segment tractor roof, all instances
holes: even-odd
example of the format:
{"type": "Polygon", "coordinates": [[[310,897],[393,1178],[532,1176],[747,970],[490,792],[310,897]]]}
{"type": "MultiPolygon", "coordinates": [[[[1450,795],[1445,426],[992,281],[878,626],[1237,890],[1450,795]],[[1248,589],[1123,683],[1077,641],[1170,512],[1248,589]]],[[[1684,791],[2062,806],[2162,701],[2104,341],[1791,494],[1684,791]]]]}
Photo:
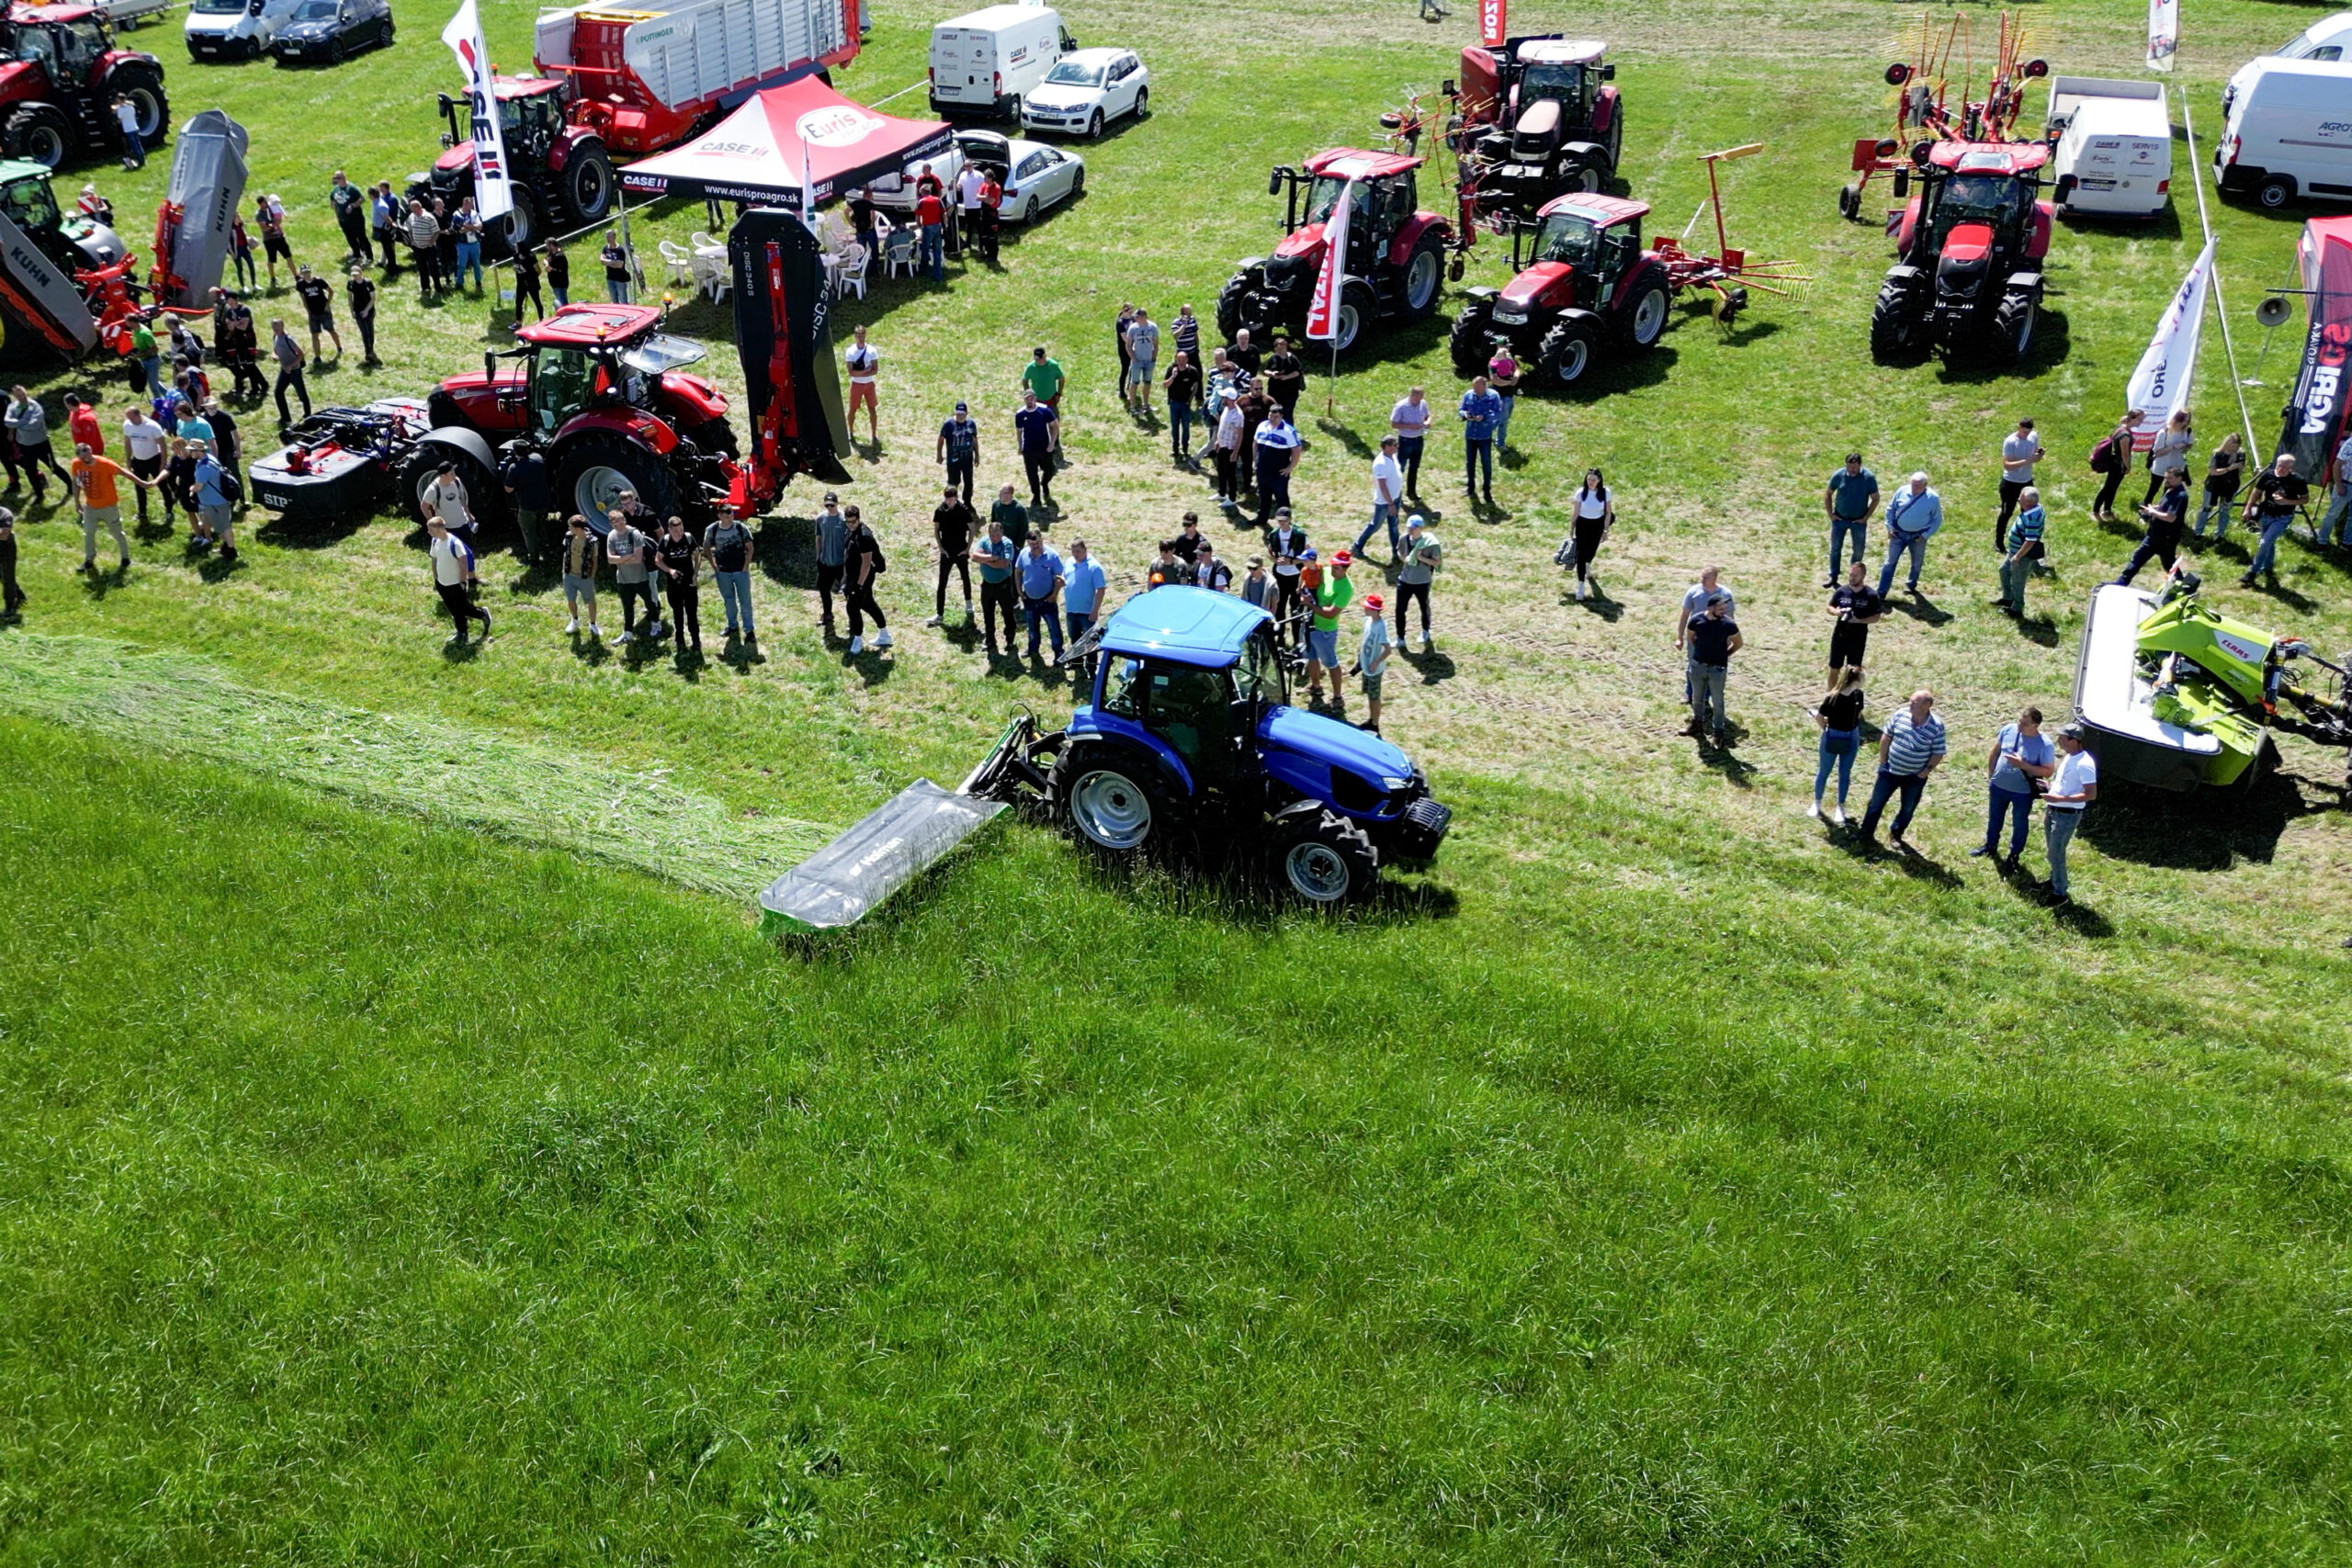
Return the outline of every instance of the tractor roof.
{"type": "Polygon", "coordinates": [[[1568,213],[1584,218],[1597,226],[1604,228],[1623,222],[1635,221],[1648,215],[1651,210],[1649,204],[1627,198],[1595,193],[1572,193],[1547,203],[1540,211],[1539,217],[1547,217],[1555,213],[1568,213]]]}
{"type": "Polygon", "coordinates": [[[1194,587],[1172,586],[1156,589],[1129,599],[1107,621],[1101,645],[1107,651],[1136,657],[1151,657],[1208,668],[1223,668],[1236,663],[1250,635],[1272,618],[1267,612],[1237,596],[1194,587]]]}
{"type": "Polygon", "coordinates": [[[1541,39],[1526,40],[1518,47],[1515,58],[1521,65],[1538,63],[1586,64],[1599,62],[1607,50],[1605,42],[1595,39],[1541,39]]]}
{"type": "Polygon", "coordinates": [[[560,77],[518,77],[497,75],[494,79],[494,93],[501,100],[511,100],[562,91],[565,85],[560,77]]]}
{"type": "Polygon", "coordinates": [[[1326,151],[1306,160],[1305,165],[1308,173],[1317,175],[1329,175],[1351,181],[1377,178],[1404,173],[1419,167],[1425,160],[1419,157],[1389,152],[1342,148],[1326,151]]]}
{"type": "Polygon", "coordinates": [[[21,5],[11,7],[7,15],[7,20],[22,22],[67,22],[84,18],[107,19],[102,7],[92,5],[56,4],[52,5],[21,5]]]}
{"type": "Polygon", "coordinates": [[[1930,145],[1928,166],[1956,173],[2006,175],[2018,175],[2037,170],[2046,164],[2051,153],[2048,144],[2041,141],[1980,143],[1941,140],[1930,145]]]}
{"type": "Polygon", "coordinates": [[[514,333],[519,341],[541,347],[571,347],[618,346],[660,324],[662,312],[652,306],[577,302],[560,307],[555,313],[514,333]]]}

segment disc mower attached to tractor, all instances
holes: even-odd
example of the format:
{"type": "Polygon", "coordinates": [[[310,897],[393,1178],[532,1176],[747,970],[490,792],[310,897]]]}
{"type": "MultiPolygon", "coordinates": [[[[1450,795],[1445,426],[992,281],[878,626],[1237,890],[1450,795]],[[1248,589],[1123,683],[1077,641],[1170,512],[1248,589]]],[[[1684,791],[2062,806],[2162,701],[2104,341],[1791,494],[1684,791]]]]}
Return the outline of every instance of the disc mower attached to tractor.
{"type": "Polygon", "coordinates": [[[1336,148],[1306,160],[1303,169],[1279,165],[1270,175],[1269,195],[1286,195],[1285,238],[1272,255],[1246,258],[1222,289],[1216,306],[1216,327],[1228,340],[1245,327],[1261,345],[1277,330],[1303,344],[1310,302],[1328,247],[1325,228],[1344,192],[1349,200],[1348,249],[1337,321],[1337,349],[1343,354],[1363,342],[1373,323],[1386,320],[1420,321],[1437,310],[1453,229],[1448,219],[1418,207],[1415,176],[1425,159],[1397,152],[1336,148]]]}
{"type": "Polygon", "coordinates": [[[2040,198],[2041,178],[2050,152],[2043,142],[1921,142],[1915,160],[1916,187],[1894,229],[1897,263],[1886,273],[1873,310],[1870,337],[1872,356],[1885,360],[1934,350],[1949,358],[2013,365],[2027,357],[2045,288],[2042,265],[2051,243],[2053,205],[2040,198]]]}

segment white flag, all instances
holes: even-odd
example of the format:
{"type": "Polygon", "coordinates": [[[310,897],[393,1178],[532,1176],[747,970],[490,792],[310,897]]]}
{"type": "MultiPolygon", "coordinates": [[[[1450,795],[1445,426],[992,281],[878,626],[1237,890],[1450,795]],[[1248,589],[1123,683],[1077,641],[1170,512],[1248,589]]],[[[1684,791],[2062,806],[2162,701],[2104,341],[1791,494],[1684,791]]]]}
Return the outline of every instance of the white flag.
{"type": "Polygon", "coordinates": [[[1344,282],[1352,182],[1342,186],[1341,193],[1325,224],[1326,254],[1311,297],[1306,332],[1309,340],[1336,340],[1339,333],[1340,306],[1344,282]]]}
{"type": "Polygon", "coordinates": [[[2213,265],[2213,244],[2210,240],[2169,303],[2152,341],[2129,382],[2126,405],[2142,412],[2134,432],[2134,447],[2145,451],[2174,412],[2187,405],[2197,356],[2204,300],[2213,265]]]}
{"type": "Polygon", "coordinates": [[[467,76],[475,160],[477,209],[485,220],[503,217],[514,208],[511,168],[505,157],[490,59],[482,35],[476,0],[465,0],[442,34],[443,41],[452,49],[467,76]]]}
{"type": "Polygon", "coordinates": [[[2149,0],[2149,14],[2146,66],[2148,70],[2168,73],[2173,69],[2173,58],[2177,50],[2178,35],[2178,0],[2149,0]]]}

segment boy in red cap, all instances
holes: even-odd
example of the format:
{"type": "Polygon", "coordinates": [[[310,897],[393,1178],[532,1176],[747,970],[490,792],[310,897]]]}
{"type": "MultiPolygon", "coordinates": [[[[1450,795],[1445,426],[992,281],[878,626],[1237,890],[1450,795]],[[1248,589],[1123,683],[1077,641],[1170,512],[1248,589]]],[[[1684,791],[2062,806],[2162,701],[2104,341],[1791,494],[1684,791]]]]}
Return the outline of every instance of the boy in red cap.
{"type": "Polygon", "coordinates": [[[1383,680],[1393,648],[1384,615],[1385,605],[1382,594],[1371,593],[1362,602],[1364,621],[1357,662],[1352,670],[1360,679],[1368,711],[1363,728],[1373,734],[1379,734],[1383,680]]]}

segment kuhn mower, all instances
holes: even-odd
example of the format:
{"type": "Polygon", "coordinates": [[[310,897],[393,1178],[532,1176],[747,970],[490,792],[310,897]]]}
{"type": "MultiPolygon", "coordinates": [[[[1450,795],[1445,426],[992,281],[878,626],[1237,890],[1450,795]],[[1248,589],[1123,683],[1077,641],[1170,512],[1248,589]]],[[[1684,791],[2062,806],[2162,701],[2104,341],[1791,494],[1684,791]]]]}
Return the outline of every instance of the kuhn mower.
{"type": "Polygon", "coordinates": [[[251,466],[254,492],[272,506],[271,496],[361,496],[387,470],[404,511],[413,513],[442,463],[452,465],[484,519],[503,513],[497,471],[500,448],[526,438],[545,452],[560,507],[582,514],[599,534],[621,491],[632,491],[657,518],[678,513],[698,524],[722,511],[743,517],[774,502],[792,475],[807,472],[833,484],[850,480],[837,455],[849,447],[831,344],[827,291],[814,236],[790,213],[756,209],[739,220],[729,243],[735,273],[736,341],[750,395],[752,444],[741,448],[724,394],[685,367],[705,356],[702,344],[662,333],[662,310],[647,306],[576,302],[516,331],[516,348],[485,354],[483,369],[448,378],[426,398],[418,421],[413,400],[395,400],[316,417],[285,447],[251,466]]]}
{"type": "Polygon", "coordinates": [[[1286,195],[1285,238],[1272,255],[1245,259],[1220,293],[1216,308],[1217,329],[1229,340],[1245,327],[1261,344],[1277,330],[1303,343],[1311,299],[1328,247],[1325,226],[1346,196],[1348,251],[1336,324],[1336,347],[1343,354],[1361,342],[1373,322],[1391,319],[1423,321],[1437,310],[1453,230],[1444,216],[1418,209],[1415,178],[1423,158],[1394,152],[1337,148],[1307,159],[1303,169],[1277,166],[1269,178],[1269,195],[1286,195]]]}
{"type": "Polygon", "coordinates": [[[1640,226],[1651,210],[1646,203],[1599,194],[1566,195],[1545,205],[1535,223],[1512,225],[1514,278],[1502,288],[1473,288],[1448,336],[1450,355],[1458,375],[1481,375],[1498,346],[1534,365],[1533,384],[1559,389],[1581,383],[1604,352],[1639,353],[1654,346],[1667,327],[1672,302],[1684,293],[1708,293],[1717,320],[1728,323],[1749,301],[1749,288],[1790,294],[1808,281],[1780,263],[1756,261],[1724,243],[1715,163],[1758,152],[1760,143],[1705,155],[1720,245],[1716,254],[1693,254],[1674,238],[1660,237],[1643,249],[1640,226]]]}
{"type": "Polygon", "coordinates": [[[1462,182],[1482,212],[1533,217],[1554,197],[1574,191],[1598,192],[1616,173],[1623,138],[1623,106],[1613,82],[1615,66],[1603,62],[1604,42],[1552,36],[1510,39],[1498,51],[1475,45],[1463,49],[1459,86],[1448,84],[1458,122],[1453,143],[1460,151],[1462,182]]]}
{"type": "Polygon", "coordinates": [[[1972,358],[2013,365],[2027,357],[2044,291],[2043,266],[2054,218],[2052,203],[2039,199],[2041,175],[2050,154],[2045,143],[1978,143],[1948,141],[1921,143],[1915,161],[1917,186],[1894,226],[1896,263],[1884,276],[1871,316],[1870,341],[1873,357],[1886,360],[1934,348],[1951,359],[1972,358]]]}
{"type": "Polygon", "coordinates": [[[850,924],[1010,803],[1066,829],[1079,844],[1107,861],[1127,863],[1151,854],[1199,864],[1216,859],[1261,874],[1285,895],[1325,908],[1369,897],[1383,865],[1426,863],[1437,854],[1452,819],[1409,757],[1394,744],[1343,722],[1292,707],[1273,617],[1235,596],[1191,587],[1164,587],[1133,596],[1065,654],[1062,663],[1092,671],[1066,728],[1042,734],[1033,715],[1019,714],[956,793],[921,780],[766,889],[760,901],[777,924],[800,931],[850,924]]]}
{"type": "Polygon", "coordinates": [[[2255,787],[2274,748],[2269,736],[2274,728],[2327,745],[2352,747],[2352,653],[2329,662],[2300,640],[2284,638],[2225,615],[2199,598],[2200,580],[2184,566],[2176,568],[2156,595],[2117,583],[2100,586],[2092,596],[2081,640],[2074,704],[2106,776],[2177,792],[2206,786],[2255,787]]]}
{"type": "Polygon", "coordinates": [[[1908,59],[1887,66],[1883,79],[1897,91],[1891,133],[1856,141],[1850,164],[1857,177],[1839,188],[1839,212],[1850,219],[1860,219],[1868,185],[1875,175],[1890,175],[1895,201],[1906,200],[1922,144],[1941,141],[1988,143],[2017,141],[2016,124],[2025,107],[2026,83],[2048,75],[2046,61],[2026,57],[2029,31],[2018,12],[2005,11],[1999,15],[1996,41],[1987,63],[1990,77],[1983,98],[1970,98],[1968,83],[1974,64],[1971,17],[1965,13],[1924,17],[1904,44],[1908,59]]]}

